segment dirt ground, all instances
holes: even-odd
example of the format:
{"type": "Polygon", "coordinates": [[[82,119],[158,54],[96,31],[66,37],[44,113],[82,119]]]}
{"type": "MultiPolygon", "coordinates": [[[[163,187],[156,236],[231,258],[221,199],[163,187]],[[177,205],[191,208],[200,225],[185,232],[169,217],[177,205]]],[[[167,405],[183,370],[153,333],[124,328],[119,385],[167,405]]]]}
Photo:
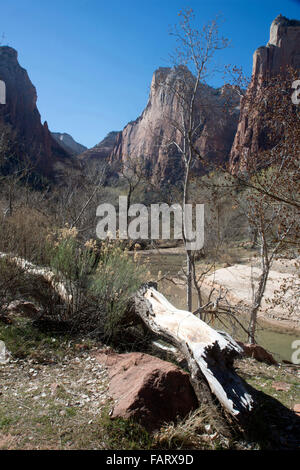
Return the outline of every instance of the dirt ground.
{"type": "Polygon", "coordinates": [[[82,353],[76,357],[68,358],[57,364],[39,364],[32,360],[12,360],[8,364],[0,366],[0,449],[107,449],[105,440],[101,434],[99,419],[102,410],[109,405],[109,399],[107,393],[107,377],[106,370],[88,353],[82,353]]]}

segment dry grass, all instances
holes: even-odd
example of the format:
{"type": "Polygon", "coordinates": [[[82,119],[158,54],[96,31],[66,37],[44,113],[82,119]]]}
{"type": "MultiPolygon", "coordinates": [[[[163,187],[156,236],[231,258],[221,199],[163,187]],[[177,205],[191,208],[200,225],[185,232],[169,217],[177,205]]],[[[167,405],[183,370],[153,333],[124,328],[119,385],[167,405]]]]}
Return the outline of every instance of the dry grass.
{"type": "Polygon", "coordinates": [[[0,251],[7,253],[14,253],[28,260],[42,264],[48,261],[48,258],[46,250],[46,238],[52,224],[50,218],[36,210],[26,206],[16,209],[12,216],[1,222],[0,227],[0,251]]]}
{"type": "Polygon", "coordinates": [[[227,449],[236,447],[233,441],[232,434],[224,420],[221,416],[219,410],[211,405],[206,405],[202,404],[198,409],[188,415],[184,420],[180,420],[175,423],[169,423],[162,427],[154,436],[154,441],[159,448],[168,449],[227,449]]]}

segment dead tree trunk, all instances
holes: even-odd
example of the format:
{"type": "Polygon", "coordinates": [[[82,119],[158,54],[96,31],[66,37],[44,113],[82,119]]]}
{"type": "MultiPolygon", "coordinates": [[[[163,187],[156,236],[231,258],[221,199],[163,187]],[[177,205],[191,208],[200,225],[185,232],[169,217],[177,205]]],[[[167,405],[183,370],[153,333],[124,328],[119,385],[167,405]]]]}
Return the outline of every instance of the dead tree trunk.
{"type": "Polygon", "coordinates": [[[185,356],[190,370],[192,383],[199,401],[203,398],[201,391],[201,382],[206,381],[213,395],[215,395],[221,404],[229,413],[241,422],[254,408],[254,400],[249,391],[247,385],[235,372],[232,367],[233,359],[243,353],[241,347],[226,333],[216,331],[190,312],[176,309],[161,293],[157,292],[155,283],[149,283],[141,288],[134,297],[131,308],[149,330],[157,337],[174,345],[185,356]]]}
{"type": "Polygon", "coordinates": [[[68,291],[66,286],[63,281],[58,280],[58,275],[53,272],[50,268],[40,267],[20,257],[5,253],[0,253],[0,259],[6,259],[13,264],[19,268],[21,272],[32,278],[33,280],[41,278],[47,284],[49,289],[56,293],[63,303],[68,304],[72,303],[72,295],[68,291]]]}

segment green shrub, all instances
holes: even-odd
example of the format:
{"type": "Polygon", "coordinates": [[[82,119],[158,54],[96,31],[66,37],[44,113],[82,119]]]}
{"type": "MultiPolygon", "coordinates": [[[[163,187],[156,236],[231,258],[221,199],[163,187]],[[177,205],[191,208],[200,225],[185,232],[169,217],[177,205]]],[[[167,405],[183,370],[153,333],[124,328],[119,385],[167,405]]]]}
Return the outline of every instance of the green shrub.
{"type": "Polygon", "coordinates": [[[141,267],[129,255],[122,242],[118,240],[102,242],[101,246],[97,248],[97,242],[93,239],[82,245],[77,239],[77,231],[66,227],[56,235],[56,240],[51,242],[52,246],[51,267],[57,275],[57,280],[63,281],[71,300],[66,307],[65,319],[69,320],[78,328],[88,330],[102,337],[107,341],[114,340],[121,330],[121,320],[127,305],[129,296],[141,285],[145,268],[141,267]]]}
{"type": "Polygon", "coordinates": [[[58,230],[54,235],[48,237],[48,250],[50,254],[50,267],[57,277],[57,282],[62,282],[66,289],[69,298],[64,307],[60,306],[60,310],[64,310],[64,315],[60,315],[61,319],[70,320],[75,324],[80,323],[80,315],[86,307],[88,303],[88,294],[87,290],[90,281],[90,277],[96,263],[96,250],[90,249],[86,246],[82,246],[77,239],[77,232],[76,228],[66,228],[58,230]]]}
{"type": "MultiPolygon", "coordinates": [[[[65,227],[43,235],[44,264],[47,276],[37,276],[13,265],[15,263],[0,258],[0,272],[2,283],[0,281],[0,300],[4,305],[4,297],[8,301],[13,300],[19,291],[20,296],[37,303],[43,313],[43,322],[47,319],[63,321],[69,323],[72,330],[83,330],[101,337],[107,341],[112,341],[117,337],[121,330],[122,317],[128,304],[128,299],[141,285],[146,269],[137,263],[136,256],[130,256],[124,242],[117,240],[108,240],[100,243],[95,240],[84,242],[79,240],[77,228],[65,227]],[[19,285],[18,291],[15,282],[19,285]]],[[[21,254],[27,252],[22,245],[21,254]]],[[[35,260],[35,256],[29,256],[30,260],[35,260]]],[[[33,254],[30,244],[30,253],[33,254]]]]}
{"type": "Polygon", "coordinates": [[[103,332],[105,339],[112,340],[119,334],[122,322],[122,318],[128,302],[128,298],[138,289],[142,282],[143,275],[145,274],[145,268],[137,264],[134,259],[130,258],[126,249],[124,250],[120,242],[116,241],[108,241],[102,244],[100,255],[100,260],[92,281],[90,288],[92,295],[99,299],[100,307],[105,313],[102,319],[103,332]]]}

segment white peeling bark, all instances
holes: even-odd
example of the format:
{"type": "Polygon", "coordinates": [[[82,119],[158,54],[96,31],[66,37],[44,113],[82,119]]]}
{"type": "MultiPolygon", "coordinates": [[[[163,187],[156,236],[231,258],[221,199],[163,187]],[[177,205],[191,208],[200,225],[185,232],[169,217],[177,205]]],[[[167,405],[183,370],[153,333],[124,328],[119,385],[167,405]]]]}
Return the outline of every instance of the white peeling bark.
{"type": "Polygon", "coordinates": [[[156,289],[153,284],[147,284],[134,296],[134,311],[142,320],[145,325],[156,335],[172,344],[182,352],[187,360],[191,375],[191,380],[199,400],[201,400],[200,383],[205,378],[211,391],[217,398],[224,408],[232,415],[238,419],[245,417],[254,407],[254,400],[246,384],[235,372],[232,366],[234,358],[243,354],[242,348],[226,333],[215,330],[190,312],[177,309],[160,293],[156,289]]]}
{"type": "Polygon", "coordinates": [[[0,253],[0,258],[5,258],[17,266],[29,276],[35,277],[39,277],[45,280],[61,299],[65,303],[71,303],[72,299],[72,295],[68,293],[67,289],[63,282],[58,281],[56,274],[48,268],[44,267],[39,267],[28,261],[20,257],[15,256],[11,254],[0,253]]]}

